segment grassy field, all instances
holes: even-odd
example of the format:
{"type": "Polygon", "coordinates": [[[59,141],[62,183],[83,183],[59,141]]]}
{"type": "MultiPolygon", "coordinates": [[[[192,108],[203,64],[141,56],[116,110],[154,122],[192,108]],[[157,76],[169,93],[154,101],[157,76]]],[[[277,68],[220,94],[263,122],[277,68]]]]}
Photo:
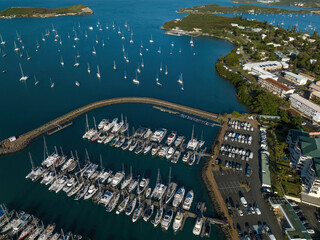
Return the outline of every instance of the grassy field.
{"type": "Polygon", "coordinates": [[[265,13],[286,14],[307,14],[311,12],[310,10],[301,10],[297,11],[278,8],[264,7],[252,5],[243,5],[230,7],[218,5],[219,4],[211,4],[209,5],[205,5],[197,6],[189,8],[183,8],[179,10],[178,11],[178,12],[189,13],[203,13],[207,14],[214,13],[244,13],[248,12],[261,13],[265,13]]]}
{"type": "Polygon", "coordinates": [[[53,9],[47,8],[27,7],[11,7],[6,9],[2,11],[0,11],[0,16],[7,17],[13,16],[18,17],[32,17],[37,15],[54,14],[66,14],[73,13],[77,14],[78,13],[82,13],[82,9],[87,7],[87,6],[80,4],[81,5],[76,5],[60,8],[53,9]]]}

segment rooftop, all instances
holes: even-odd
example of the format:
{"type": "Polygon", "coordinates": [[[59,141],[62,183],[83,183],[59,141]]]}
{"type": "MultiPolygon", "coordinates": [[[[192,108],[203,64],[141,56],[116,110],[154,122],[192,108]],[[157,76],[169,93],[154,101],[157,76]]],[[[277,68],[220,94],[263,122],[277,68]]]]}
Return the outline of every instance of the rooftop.
{"type": "Polygon", "coordinates": [[[285,73],[285,74],[300,80],[306,79],[307,78],[301,75],[299,75],[288,71],[286,72],[285,73]]]}
{"type": "Polygon", "coordinates": [[[320,112],[320,106],[319,106],[304,98],[297,94],[292,94],[290,97],[290,99],[294,99],[302,103],[315,110],[319,112],[320,112]]]}
{"type": "Polygon", "coordinates": [[[304,77],[313,81],[314,79],[315,81],[315,78],[309,75],[302,73],[300,73],[298,74],[304,77]]]}
{"type": "Polygon", "coordinates": [[[310,137],[309,136],[309,134],[301,129],[290,129],[288,135],[292,136],[291,137],[292,142],[296,142],[300,136],[310,137]]]}
{"type": "Polygon", "coordinates": [[[265,151],[261,152],[261,161],[262,175],[261,179],[262,183],[262,187],[271,187],[270,171],[269,168],[269,153],[265,151]]]}
{"type": "Polygon", "coordinates": [[[319,158],[320,156],[320,138],[313,138],[304,136],[300,136],[299,139],[300,144],[302,153],[305,156],[309,156],[315,158],[319,158]]]}
{"type": "Polygon", "coordinates": [[[292,89],[278,82],[273,79],[269,78],[266,78],[268,79],[264,79],[267,81],[281,89],[285,91],[288,91],[292,89]]]}

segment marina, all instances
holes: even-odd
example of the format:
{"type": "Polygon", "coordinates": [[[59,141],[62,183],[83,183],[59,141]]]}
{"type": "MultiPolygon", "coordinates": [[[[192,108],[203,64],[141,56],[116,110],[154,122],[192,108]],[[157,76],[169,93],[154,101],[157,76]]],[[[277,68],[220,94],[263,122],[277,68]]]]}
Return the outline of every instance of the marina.
{"type": "Polygon", "coordinates": [[[194,129],[193,127],[191,138],[190,140],[185,142],[185,137],[182,135],[177,136],[177,132],[173,131],[170,133],[163,144],[161,143],[165,138],[167,134],[167,129],[163,128],[159,128],[153,131],[149,128],[140,126],[136,131],[132,130],[132,135],[129,134],[129,122],[123,120],[123,116],[119,121],[117,117],[112,120],[104,119],[97,126],[94,117],[94,127],[90,129],[87,114],[86,117],[86,130],[82,138],[94,142],[96,141],[101,144],[108,145],[124,150],[128,150],[137,154],[141,153],[146,154],[150,152],[152,156],[159,156],[160,158],[164,158],[176,164],[182,155],[182,161],[191,166],[195,163],[199,164],[201,156],[211,156],[206,153],[206,148],[204,147],[205,141],[201,140],[199,141],[194,138],[194,129]]]}
{"type": "MultiPolygon", "coordinates": [[[[34,182],[41,180],[41,184],[50,185],[49,190],[56,192],[64,191],[68,197],[72,197],[76,200],[83,198],[86,200],[91,198],[93,202],[105,207],[107,212],[111,212],[116,208],[118,203],[120,203],[116,214],[120,214],[127,207],[131,207],[126,211],[126,215],[130,215],[134,211],[132,221],[136,222],[141,215],[145,222],[153,217],[154,208],[161,209],[167,213],[172,210],[172,215],[177,212],[182,213],[184,219],[189,218],[200,219],[208,224],[218,224],[225,225],[226,223],[222,220],[203,216],[206,209],[204,202],[198,202],[195,213],[190,211],[194,197],[193,190],[189,191],[184,199],[184,187],[178,189],[178,185],[171,180],[171,167],[169,175],[168,186],[161,182],[160,172],[158,169],[158,176],[154,190],[149,184],[149,178],[137,176],[133,178],[132,169],[130,167],[130,173],[127,177],[123,167],[122,171],[117,172],[110,169],[103,168],[102,158],[100,158],[100,165],[90,162],[89,154],[86,151],[86,161],[80,164],[79,159],[71,154],[70,159],[62,153],[59,155],[57,149],[49,156],[45,140],[44,143],[45,158],[40,167],[35,167],[30,154],[32,169],[26,178],[34,182]]],[[[166,220],[165,215],[161,223],[162,230],[168,230],[171,220],[167,223],[162,223],[166,220]],[[167,227],[162,226],[163,224],[167,227]]],[[[184,226],[183,222],[179,229],[182,230],[184,226]]]]}
{"type": "Polygon", "coordinates": [[[0,239],[17,240],[23,240],[21,239],[30,240],[38,239],[41,240],[47,239],[54,240],[70,240],[72,239],[77,240],[84,239],[89,240],[89,238],[84,238],[80,235],[74,234],[71,232],[66,232],[65,234],[63,229],[60,230],[56,229],[56,224],[54,223],[45,226],[42,221],[38,218],[23,211],[8,210],[4,204],[0,204],[0,239]]]}

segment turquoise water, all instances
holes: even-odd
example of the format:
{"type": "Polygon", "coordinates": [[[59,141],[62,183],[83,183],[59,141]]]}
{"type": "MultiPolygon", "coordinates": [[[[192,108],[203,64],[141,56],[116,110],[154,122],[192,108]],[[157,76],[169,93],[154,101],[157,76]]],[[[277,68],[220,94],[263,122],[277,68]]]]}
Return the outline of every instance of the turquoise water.
{"type": "MultiPolygon", "coordinates": [[[[7,58],[0,58],[0,70],[6,69],[6,73],[0,75],[0,140],[32,129],[62,114],[89,103],[102,99],[125,96],[142,96],[158,98],[218,113],[237,111],[246,112],[245,107],[237,102],[233,86],[218,76],[214,68],[215,62],[220,56],[229,52],[233,47],[229,42],[203,37],[194,39],[195,47],[191,48],[189,44],[190,38],[165,35],[160,27],[166,21],[185,16],[175,12],[178,8],[210,3],[210,1],[181,0],[175,1],[153,1],[139,0],[134,2],[126,0],[114,1],[93,0],[80,2],[87,5],[95,11],[95,15],[41,19],[21,19],[1,20],[0,31],[7,44],[0,47],[7,54],[7,58]],[[17,30],[31,59],[27,61],[25,55],[22,59],[13,50],[13,42],[16,38],[17,30]],[[138,63],[142,61],[139,54],[141,40],[144,46],[142,53],[145,66],[139,78],[141,85],[137,86],[132,83],[138,63]],[[41,38],[47,29],[52,29],[52,23],[63,41],[61,47],[54,39],[53,34],[42,43],[41,38]],[[20,76],[19,63],[21,63],[25,74],[30,76],[26,83],[19,82],[20,76]],[[133,44],[129,44],[130,34],[124,27],[125,20],[133,31],[133,44]],[[180,73],[183,73],[184,91],[180,89],[177,80],[180,73]],[[130,62],[125,64],[123,57],[122,44],[128,53],[130,62]],[[102,77],[99,81],[95,75],[96,64],[99,64],[102,77]],[[159,70],[161,63],[168,66],[168,76],[159,70]],[[73,26],[80,39],[74,50],[74,39],[73,26]],[[72,67],[78,50],[80,55],[78,68],[72,67]],[[158,73],[162,88],[156,87],[155,78],[158,73]],[[118,26],[125,35],[124,42],[117,33],[118,26]],[[106,30],[107,24],[110,28],[114,20],[116,31],[106,30]],[[102,25],[104,31],[99,31],[96,27],[98,19],[102,25]],[[87,63],[91,65],[92,72],[90,76],[87,72],[87,63]],[[41,48],[36,52],[36,40],[40,43],[41,48]],[[38,86],[34,86],[34,74],[39,82],[38,86]],[[117,71],[112,70],[114,59],[117,65],[117,71]],[[55,88],[50,88],[50,77],[55,84],[55,88]],[[65,63],[64,68],[60,64],[61,55],[65,63]],[[91,54],[94,45],[98,55],[91,54]],[[127,72],[128,79],[124,81],[124,71],[127,72]],[[152,34],[154,44],[148,43],[152,34]],[[75,87],[75,81],[80,82],[80,87],[75,87]],[[88,26],[93,26],[95,30],[89,31],[88,26]],[[100,46],[103,38],[106,47],[100,46]],[[86,30],[89,38],[83,37],[86,30]],[[161,56],[157,51],[161,46],[161,56]],[[94,43],[97,37],[100,44],[94,43]],[[173,50],[170,45],[174,41],[173,50]]],[[[42,219],[45,224],[56,221],[57,227],[95,239],[150,239],[193,239],[192,230],[195,220],[188,220],[183,231],[174,236],[171,229],[166,233],[148,223],[141,221],[133,224],[128,216],[105,212],[104,208],[82,200],[77,202],[67,197],[63,193],[55,194],[42,185],[28,181],[24,178],[30,169],[28,153],[30,151],[36,164],[40,164],[43,158],[43,140],[39,137],[27,149],[17,154],[1,157],[0,162],[0,202],[6,203],[8,207],[29,212],[42,219]]],[[[78,149],[79,156],[83,161],[86,147],[93,162],[99,162],[99,155],[102,154],[104,166],[120,170],[123,163],[127,172],[132,165],[134,174],[144,175],[151,178],[151,186],[154,186],[158,168],[160,169],[162,180],[167,181],[170,165],[176,182],[195,191],[195,201],[206,201],[208,208],[206,215],[215,216],[215,212],[209,200],[200,176],[201,163],[192,167],[187,166],[180,161],[175,165],[150,155],[143,156],[102,145],[85,141],[81,139],[85,126],[85,117],[81,116],[73,122],[73,126],[46,138],[49,151],[53,151],[54,146],[62,146],[65,154],[78,149]]],[[[143,104],[122,104],[92,111],[88,114],[91,126],[93,115],[99,121],[103,118],[112,118],[122,113],[127,116],[129,123],[136,128],[140,125],[148,126],[152,128],[165,127],[168,131],[176,130],[190,139],[193,122],[165,113],[143,104]]],[[[10,1],[0,0],[0,9],[12,6],[58,7],[80,3],[76,1],[55,2],[46,0],[30,1],[10,1]]],[[[218,129],[195,124],[195,137],[206,139],[206,146],[210,146],[218,129]]],[[[224,239],[221,231],[214,226],[212,233],[215,239],[224,239]]],[[[232,5],[230,1],[217,2],[232,5]]]]}

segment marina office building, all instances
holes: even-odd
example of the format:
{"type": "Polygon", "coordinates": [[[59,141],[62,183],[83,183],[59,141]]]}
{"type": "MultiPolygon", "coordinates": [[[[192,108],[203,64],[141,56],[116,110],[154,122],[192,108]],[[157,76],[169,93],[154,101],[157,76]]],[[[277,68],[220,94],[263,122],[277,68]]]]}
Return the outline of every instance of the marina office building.
{"type": "Polygon", "coordinates": [[[303,113],[312,119],[317,122],[320,122],[320,107],[317,105],[306,99],[302,97],[297,94],[293,94],[291,95],[290,96],[291,106],[299,111],[303,113]]]}
{"type": "Polygon", "coordinates": [[[284,62],[278,61],[265,61],[267,62],[248,63],[244,64],[243,66],[243,70],[248,70],[246,71],[252,72],[250,73],[259,77],[260,78],[265,79],[269,78],[278,81],[278,76],[269,71],[275,71],[279,70],[286,69],[288,68],[288,64],[284,62]]]}
{"type": "Polygon", "coordinates": [[[320,206],[320,138],[310,138],[305,131],[290,130],[286,141],[289,145],[290,155],[290,164],[292,168],[300,172],[301,176],[302,184],[302,189],[301,198],[305,197],[309,198],[307,202],[320,206]]]}

